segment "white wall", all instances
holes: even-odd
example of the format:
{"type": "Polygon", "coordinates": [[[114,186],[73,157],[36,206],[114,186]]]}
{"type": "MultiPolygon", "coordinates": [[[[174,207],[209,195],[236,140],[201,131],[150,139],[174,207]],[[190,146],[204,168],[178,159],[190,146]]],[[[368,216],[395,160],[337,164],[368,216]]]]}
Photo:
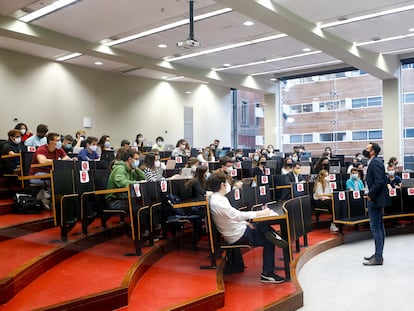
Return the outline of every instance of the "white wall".
{"type": "Polygon", "coordinates": [[[1,96],[0,137],[6,139],[8,130],[15,126],[14,118],[27,124],[30,130],[35,131],[37,124],[42,123],[49,125],[49,130],[64,134],[75,134],[76,130],[83,128],[83,117],[90,117],[94,122],[93,128],[86,129],[87,135],[100,136],[106,133],[112,137],[114,145],[118,145],[122,139],[126,138],[132,141],[137,133],[141,133],[150,141],[154,141],[156,136],[164,136],[166,143],[174,144],[183,136],[184,128],[183,120],[184,116],[183,106],[192,106],[194,110],[194,147],[204,147],[216,138],[221,139],[221,146],[231,146],[231,94],[228,88],[205,84],[170,82],[146,79],[55,62],[10,51],[0,49],[0,92],[1,96]],[[190,89],[192,94],[186,94],[190,89]]]}

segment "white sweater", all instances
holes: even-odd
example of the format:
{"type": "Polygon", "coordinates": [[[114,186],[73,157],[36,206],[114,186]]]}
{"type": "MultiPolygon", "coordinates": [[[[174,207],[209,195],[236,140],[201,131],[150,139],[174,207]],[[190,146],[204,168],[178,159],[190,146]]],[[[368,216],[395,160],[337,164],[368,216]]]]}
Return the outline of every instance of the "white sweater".
{"type": "Polygon", "coordinates": [[[230,205],[228,198],[217,192],[211,195],[209,200],[210,208],[213,220],[218,230],[222,235],[228,244],[232,244],[238,241],[243,235],[246,229],[246,220],[256,217],[256,212],[252,211],[245,212],[240,211],[230,205]]]}

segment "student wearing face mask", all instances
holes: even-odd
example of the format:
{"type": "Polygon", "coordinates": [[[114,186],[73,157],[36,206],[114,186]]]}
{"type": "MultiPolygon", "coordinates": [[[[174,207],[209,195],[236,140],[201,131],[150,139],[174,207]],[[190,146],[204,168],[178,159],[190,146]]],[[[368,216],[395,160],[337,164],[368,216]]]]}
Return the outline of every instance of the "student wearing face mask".
{"type": "Polygon", "coordinates": [[[227,192],[230,192],[232,188],[240,188],[244,185],[243,184],[241,180],[234,180],[231,174],[234,168],[233,163],[230,157],[224,156],[219,159],[219,166],[220,168],[216,170],[225,173],[226,178],[227,182],[227,192]]]}
{"type": "Polygon", "coordinates": [[[290,155],[290,159],[291,158],[293,163],[301,161],[299,159],[299,157],[297,153],[293,153],[290,155]]]}
{"type": "Polygon", "coordinates": [[[40,123],[37,127],[36,131],[36,135],[34,135],[27,139],[24,143],[25,146],[33,146],[38,147],[47,144],[46,133],[47,135],[48,129],[47,125],[41,124],[40,123]]]}
{"type": "Polygon", "coordinates": [[[181,139],[177,141],[176,148],[172,151],[171,155],[172,157],[183,156],[187,156],[186,151],[186,141],[185,139],[181,139]]]}
{"type": "MultiPolygon", "coordinates": [[[[8,141],[3,145],[3,149],[2,154],[5,155],[13,155],[21,152],[21,134],[20,130],[15,129],[8,131],[8,141]]],[[[4,159],[4,172],[10,174],[14,172],[19,169],[20,165],[19,161],[19,157],[14,157],[10,158],[4,159]]]]}
{"type": "Polygon", "coordinates": [[[364,190],[364,185],[361,179],[360,180],[358,169],[355,167],[353,167],[350,172],[350,177],[346,182],[346,189],[349,191],[359,191],[364,190]]]}
{"type": "Polygon", "coordinates": [[[155,144],[153,144],[152,149],[157,149],[159,151],[164,151],[164,138],[160,136],[158,136],[157,138],[156,136],[155,144]]]}
{"type": "Polygon", "coordinates": [[[78,130],[75,134],[75,139],[73,141],[73,147],[79,149],[81,147],[85,147],[85,142],[84,142],[86,138],[86,131],[82,130],[78,130]]]}
{"type": "Polygon", "coordinates": [[[142,134],[140,133],[136,135],[136,139],[133,142],[132,146],[137,150],[142,150],[142,147],[144,147],[144,140],[145,140],[142,134]]]}
{"type": "Polygon", "coordinates": [[[400,176],[396,175],[395,174],[395,165],[393,164],[388,164],[387,169],[387,187],[388,189],[397,188],[401,188],[402,180],[400,176]]]}
{"type": "Polygon", "coordinates": [[[145,175],[146,180],[151,182],[161,180],[163,171],[161,167],[161,164],[159,160],[156,160],[156,156],[154,154],[150,153],[145,156],[143,166],[143,171],[145,175]]]}
{"type": "Polygon", "coordinates": [[[97,161],[101,158],[100,157],[96,151],[97,151],[97,147],[98,139],[95,137],[89,136],[85,141],[86,143],[86,147],[79,152],[78,157],[77,155],[78,160],[85,161],[97,161]]]}
{"type": "Polygon", "coordinates": [[[65,153],[69,155],[73,153],[73,147],[72,142],[73,144],[73,138],[72,136],[68,134],[63,137],[62,146],[63,150],[64,148],[65,153]]]}
{"type": "MultiPolygon", "coordinates": [[[[146,179],[141,170],[138,169],[139,161],[139,153],[136,153],[131,150],[125,150],[121,148],[117,153],[118,160],[114,162],[108,181],[107,190],[127,187],[131,184],[137,183],[137,181],[146,179]]],[[[110,193],[105,196],[106,201],[109,208],[114,209],[120,209],[128,211],[127,193],[123,192],[118,193],[110,193]]]]}
{"type": "MultiPolygon", "coordinates": [[[[324,170],[321,170],[318,175],[314,185],[313,193],[313,197],[315,204],[315,209],[321,209],[330,211],[332,214],[332,195],[333,191],[330,185],[328,174],[328,171],[324,170]]],[[[339,230],[333,222],[332,222],[330,226],[330,232],[338,232],[339,230]]]]}
{"type": "Polygon", "coordinates": [[[28,128],[26,124],[22,123],[17,123],[14,129],[19,130],[21,133],[21,142],[24,143],[29,137],[33,136],[33,134],[28,128]]]}
{"type": "Polygon", "coordinates": [[[257,166],[253,169],[253,176],[264,176],[265,174],[265,168],[267,159],[266,156],[261,156],[259,159],[257,166]]]}

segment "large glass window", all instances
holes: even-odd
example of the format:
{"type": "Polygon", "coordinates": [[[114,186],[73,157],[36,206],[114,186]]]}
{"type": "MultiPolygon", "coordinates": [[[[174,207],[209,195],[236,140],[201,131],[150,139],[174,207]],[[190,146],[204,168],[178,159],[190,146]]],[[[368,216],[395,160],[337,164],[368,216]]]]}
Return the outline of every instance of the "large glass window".
{"type": "MultiPolygon", "coordinates": [[[[405,157],[410,157],[414,156],[414,127],[413,129],[414,121],[414,61],[412,62],[408,62],[402,65],[402,71],[401,69],[402,78],[401,82],[402,94],[402,98],[404,105],[402,105],[402,126],[404,130],[403,144],[404,148],[403,148],[405,157]]],[[[414,163],[412,167],[408,167],[406,161],[408,158],[404,161],[405,168],[409,168],[414,169],[414,163]]]]}
{"type": "MultiPolygon", "coordinates": [[[[294,122],[286,122],[282,123],[283,139],[283,151],[290,152],[295,144],[301,142],[307,150],[316,156],[321,155],[327,146],[331,147],[335,154],[351,156],[363,149],[370,140],[382,143],[383,135],[383,110],[382,81],[360,70],[351,71],[283,80],[281,84],[281,103],[286,114],[293,114],[294,122]]],[[[413,115],[412,124],[414,124],[414,105],[405,105],[413,107],[413,115]]],[[[412,97],[406,96],[407,100],[412,97]]]]}

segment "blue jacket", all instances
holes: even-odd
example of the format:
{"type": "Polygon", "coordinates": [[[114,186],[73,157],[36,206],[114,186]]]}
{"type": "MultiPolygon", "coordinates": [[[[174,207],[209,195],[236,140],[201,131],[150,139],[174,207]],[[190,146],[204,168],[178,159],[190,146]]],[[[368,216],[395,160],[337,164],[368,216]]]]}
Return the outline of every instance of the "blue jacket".
{"type": "Polygon", "coordinates": [[[366,180],[369,192],[368,195],[371,199],[371,201],[375,204],[377,208],[383,208],[391,205],[390,197],[389,196],[387,186],[387,178],[384,165],[382,161],[376,157],[373,157],[369,163],[366,176],[366,180]]]}

